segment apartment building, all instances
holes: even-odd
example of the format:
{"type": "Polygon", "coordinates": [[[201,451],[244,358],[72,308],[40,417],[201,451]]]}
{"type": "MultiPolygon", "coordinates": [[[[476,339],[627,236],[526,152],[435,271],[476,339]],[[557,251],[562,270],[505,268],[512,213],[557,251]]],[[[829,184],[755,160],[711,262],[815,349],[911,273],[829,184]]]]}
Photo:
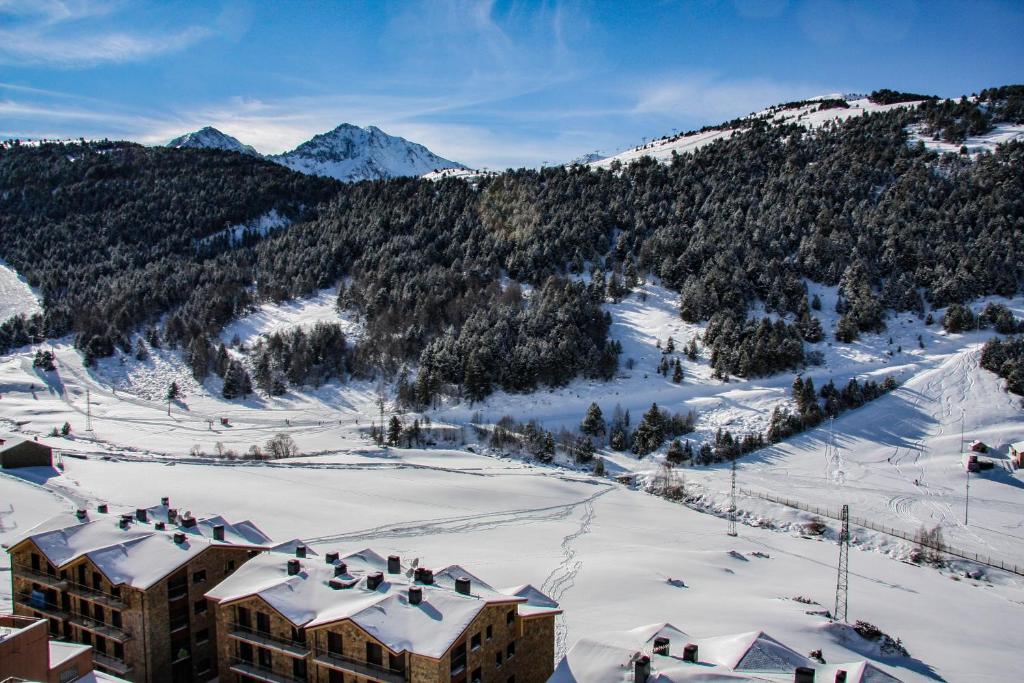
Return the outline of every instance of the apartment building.
{"type": "Polygon", "coordinates": [[[51,640],[46,619],[0,614],[0,681],[14,683],[24,681],[35,681],[45,683],[124,683],[122,679],[93,671],[92,646],[51,640]]]}
{"type": "Polygon", "coordinates": [[[271,540],[249,521],[233,524],[220,517],[200,519],[172,508],[166,497],[159,505],[116,514],[105,505],[56,518],[34,529],[10,547],[14,609],[16,614],[47,619],[50,637],[91,646],[96,669],[138,683],[179,683],[208,680],[216,675],[216,625],[204,594],[269,545],[271,540]]]}
{"type": "Polygon", "coordinates": [[[495,589],[456,564],[436,571],[412,563],[406,566],[398,556],[384,557],[368,549],[345,555],[335,552],[319,556],[299,544],[292,553],[270,552],[254,558],[206,594],[213,604],[218,638],[219,679],[226,683],[346,683],[369,681],[388,683],[483,683],[543,683],[553,671],[555,616],[561,613],[556,603],[530,585],[504,590],[495,589]]]}

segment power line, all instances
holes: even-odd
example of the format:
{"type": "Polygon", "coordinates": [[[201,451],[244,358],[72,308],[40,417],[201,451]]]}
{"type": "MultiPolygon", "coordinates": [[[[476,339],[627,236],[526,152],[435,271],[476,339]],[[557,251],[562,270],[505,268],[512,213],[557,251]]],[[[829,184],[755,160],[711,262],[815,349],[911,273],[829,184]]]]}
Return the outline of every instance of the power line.
{"type": "Polygon", "coordinates": [[[838,568],[835,604],[833,620],[842,623],[847,623],[848,589],[848,567],[849,545],[849,506],[845,504],[842,507],[841,519],[842,525],[839,543],[840,550],[838,568]]]}

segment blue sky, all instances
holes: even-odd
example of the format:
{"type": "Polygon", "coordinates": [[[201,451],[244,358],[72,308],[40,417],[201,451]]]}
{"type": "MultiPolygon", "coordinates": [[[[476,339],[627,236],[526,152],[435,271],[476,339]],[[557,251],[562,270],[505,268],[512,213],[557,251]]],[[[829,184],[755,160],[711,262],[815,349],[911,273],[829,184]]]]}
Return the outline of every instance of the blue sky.
{"type": "Polygon", "coordinates": [[[866,92],[881,86],[953,97],[989,86],[1024,82],[1024,3],[975,0],[964,2],[785,0],[473,2],[454,0],[383,2],[263,2],[240,0],[172,2],[0,0],[0,137],[108,137],[154,144],[210,124],[265,152],[280,152],[343,122],[374,126],[422,143],[443,156],[475,166],[495,168],[562,162],[592,150],[611,153],[649,137],[716,123],[774,103],[832,92],[866,92]]]}

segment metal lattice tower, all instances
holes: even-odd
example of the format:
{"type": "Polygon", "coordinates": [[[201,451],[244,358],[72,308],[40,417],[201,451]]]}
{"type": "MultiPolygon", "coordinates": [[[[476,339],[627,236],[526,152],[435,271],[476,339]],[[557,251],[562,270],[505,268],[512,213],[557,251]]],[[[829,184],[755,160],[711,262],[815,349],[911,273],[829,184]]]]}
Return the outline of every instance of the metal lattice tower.
{"type": "Polygon", "coordinates": [[[731,489],[730,502],[728,535],[733,537],[737,536],[736,515],[737,506],[736,505],[736,460],[733,458],[731,466],[731,489]]]}
{"type": "Polygon", "coordinates": [[[833,621],[844,623],[847,621],[848,583],[849,526],[849,506],[843,504],[841,518],[842,526],[839,545],[840,549],[836,591],[835,609],[833,617],[833,621]]]}
{"type": "Polygon", "coordinates": [[[87,409],[86,422],[86,432],[92,432],[93,430],[91,418],[91,406],[90,393],[89,389],[86,389],[86,405],[87,409]]]}

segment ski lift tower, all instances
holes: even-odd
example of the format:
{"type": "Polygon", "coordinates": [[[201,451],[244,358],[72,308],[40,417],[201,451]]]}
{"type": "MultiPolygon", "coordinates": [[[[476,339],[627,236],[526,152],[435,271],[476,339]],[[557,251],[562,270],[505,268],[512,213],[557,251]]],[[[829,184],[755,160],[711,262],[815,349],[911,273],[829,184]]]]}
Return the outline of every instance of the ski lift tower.
{"type": "Polygon", "coordinates": [[[727,535],[734,537],[738,536],[736,521],[736,460],[734,457],[731,464],[731,492],[730,497],[729,526],[727,535]]]}
{"type": "Polygon", "coordinates": [[[835,608],[833,615],[833,621],[846,623],[847,619],[848,589],[848,566],[849,544],[849,505],[843,504],[841,518],[842,524],[839,545],[840,550],[837,577],[835,608]]]}

